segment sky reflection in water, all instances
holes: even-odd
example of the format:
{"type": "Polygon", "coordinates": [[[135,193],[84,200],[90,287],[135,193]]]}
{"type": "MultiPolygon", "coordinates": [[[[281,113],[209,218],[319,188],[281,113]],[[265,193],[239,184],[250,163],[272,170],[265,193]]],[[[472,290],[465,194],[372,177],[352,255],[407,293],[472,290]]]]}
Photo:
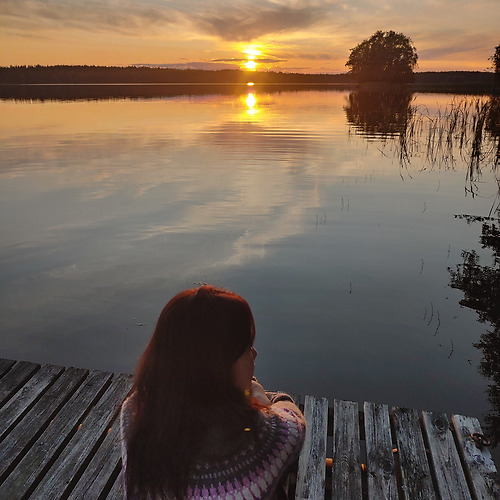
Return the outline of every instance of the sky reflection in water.
{"type": "MultiPolygon", "coordinates": [[[[487,215],[497,188],[489,171],[484,172],[479,197],[464,196],[465,166],[427,168],[415,158],[407,169],[401,169],[387,142],[368,140],[346,122],[349,92],[304,92],[262,93],[255,87],[239,96],[187,96],[170,99],[63,102],[1,102],[0,146],[2,319],[0,349],[3,357],[130,372],[147,342],[163,304],[177,291],[204,282],[225,286],[248,298],[257,321],[257,375],[266,387],[360,401],[371,401],[480,416],[488,410],[485,379],[476,371],[482,353],[472,345],[486,329],[471,310],[459,307],[462,291],[451,289],[449,269],[460,263],[462,250],[475,249],[487,263],[492,253],[479,248],[480,227],[454,218],[455,214],[487,215]]],[[[430,109],[444,108],[451,96],[419,95],[415,102],[430,109]]]]}

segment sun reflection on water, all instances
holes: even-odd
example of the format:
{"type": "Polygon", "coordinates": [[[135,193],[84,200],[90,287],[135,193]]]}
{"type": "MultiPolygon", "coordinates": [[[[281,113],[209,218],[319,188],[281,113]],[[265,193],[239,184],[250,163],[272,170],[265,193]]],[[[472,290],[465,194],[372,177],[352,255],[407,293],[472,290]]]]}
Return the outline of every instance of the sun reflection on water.
{"type": "Polygon", "coordinates": [[[248,108],[245,112],[249,115],[254,115],[259,113],[259,109],[256,109],[257,101],[256,96],[252,93],[248,93],[245,102],[248,108]]]}

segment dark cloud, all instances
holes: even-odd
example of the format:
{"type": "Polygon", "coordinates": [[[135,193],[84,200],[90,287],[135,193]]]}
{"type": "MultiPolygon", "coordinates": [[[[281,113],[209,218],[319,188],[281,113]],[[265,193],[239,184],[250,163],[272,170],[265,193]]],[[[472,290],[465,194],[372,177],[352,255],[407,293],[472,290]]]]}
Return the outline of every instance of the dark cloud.
{"type": "Polygon", "coordinates": [[[324,18],[325,6],[319,5],[310,5],[295,7],[280,5],[270,4],[259,7],[254,4],[247,4],[241,7],[227,8],[217,7],[202,14],[192,14],[192,20],[198,28],[207,33],[228,41],[250,41],[264,35],[307,28],[313,26],[324,18]]]}
{"type": "MultiPolygon", "coordinates": [[[[268,58],[263,58],[253,57],[252,61],[263,64],[274,64],[283,62],[287,62],[287,59],[282,59],[267,57],[268,58]]],[[[250,60],[246,57],[242,58],[219,59],[214,59],[211,61],[215,62],[238,63],[247,62],[250,60]]]]}
{"type": "MultiPolygon", "coordinates": [[[[139,63],[133,64],[133,66],[144,67],[169,68],[176,69],[189,69],[212,70],[235,69],[235,64],[231,64],[227,63],[231,60],[215,60],[211,62],[197,61],[182,63],[167,63],[163,64],[145,63],[139,63]]],[[[234,60],[236,62],[240,60],[234,60]]]]}

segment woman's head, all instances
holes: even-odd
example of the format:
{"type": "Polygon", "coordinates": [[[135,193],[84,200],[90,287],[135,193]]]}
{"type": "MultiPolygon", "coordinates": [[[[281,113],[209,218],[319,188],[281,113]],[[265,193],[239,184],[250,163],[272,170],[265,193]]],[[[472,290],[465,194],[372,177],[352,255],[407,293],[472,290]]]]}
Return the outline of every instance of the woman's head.
{"type": "Polygon", "coordinates": [[[156,378],[156,384],[174,382],[185,396],[199,398],[200,402],[209,397],[211,401],[225,399],[232,385],[244,391],[245,376],[241,372],[249,370],[248,363],[243,363],[252,347],[255,335],[254,319],[248,303],[235,293],[206,285],[201,287],[180,292],[169,301],[161,313],[151,340],[141,360],[140,368],[156,378]]]}
{"type": "Polygon", "coordinates": [[[183,497],[186,491],[190,470],[197,454],[210,430],[216,426],[223,428],[232,439],[245,438],[245,429],[253,426],[257,419],[258,411],[243,393],[250,387],[253,370],[255,328],[252,313],[246,301],[234,293],[210,286],[202,287],[184,291],[173,297],[161,312],[152,337],[138,365],[134,386],[137,404],[136,414],[127,448],[129,452],[126,479],[128,487],[140,497],[161,495],[166,486],[177,497],[183,497]]]}

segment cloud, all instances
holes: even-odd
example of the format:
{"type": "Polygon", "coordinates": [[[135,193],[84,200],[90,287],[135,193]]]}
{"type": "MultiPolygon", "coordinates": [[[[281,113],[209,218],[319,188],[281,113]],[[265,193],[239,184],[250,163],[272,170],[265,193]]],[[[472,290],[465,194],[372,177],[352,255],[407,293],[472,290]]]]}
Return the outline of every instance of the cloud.
{"type": "Polygon", "coordinates": [[[220,38],[227,41],[250,41],[266,35],[309,28],[323,20],[325,11],[325,5],[308,5],[294,7],[269,3],[261,6],[246,3],[238,7],[229,8],[221,6],[217,6],[203,13],[192,15],[192,21],[199,29],[206,33],[220,38]]]}
{"type": "Polygon", "coordinates": [[[472,54],[483,51],[485,46],[492,46],[491,53],[494,50],[495,38],[490,35],[482,33],[468,33],[456,30],[452,32],[430,33],[422,33],[420,36],[420,41],[418,45],[422,44],[422,49],[417,49],[420,60],[441,60],[456,56],[464,56],[467,54],[472,54]]]}
{"type": "Polygon", "coordinates": [[[293,54],[293,58],[300,59],[317,61],[326,60],[324,61],[334,60],[335,58],[334,54],[326,53],[297,53],[293,54]]]}
{"type": "Polygon", "coordinates": [[[108,31],[131,35],[143,33],[154,28],[159,28],[176,23],[179,17],[179,13],[168,7],[115,0],[101,1],[95,0],[72,2],[57,0],[52,1],[30,0],[2,0],[2,9],[0,24],[11,28],[37,30],[44,29],[65,29],[70,28],[91,31],[108,31]]]}

